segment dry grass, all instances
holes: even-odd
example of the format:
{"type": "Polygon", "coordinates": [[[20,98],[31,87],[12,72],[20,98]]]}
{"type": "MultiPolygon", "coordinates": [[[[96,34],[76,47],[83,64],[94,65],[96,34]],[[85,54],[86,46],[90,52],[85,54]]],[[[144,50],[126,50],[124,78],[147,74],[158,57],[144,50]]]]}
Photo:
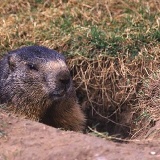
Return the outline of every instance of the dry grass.
{"type": "MultiPolygon", "coordinates": [[[[109,130],[113,134],[118,134],[122,137],[131,137],[136,131],[137,126],[135,126],[135,122],[140,115],[143,109],[140,103],[137,110],[138,97],[138,93],[141,91],[143,83],[143,79],[149,76],[153,71],[157,69],[157,65],[159,64],[159,60],[156,56],[152,61],[146,60],[146,56],[137,56],[134,60],[127,57],[110,57],[98,56],[91,60],[84,57],[80,57],[72,59],[69,59],[68,63],[71,68],[74,79],[76,83],[77,93],[78,97],[83,109],[86,111],[90,121],[88,121],[89,126],[95,127],[99,131],[103,131],[109,130]]],[[[143,125],[143,123],[140,124],[143,125]]]]}
{"type": "MultiPolygon", "coordinates": [[[[24,1],[20,0],[4,0],[0,6],[0,19],[1,23],[0,30],[0,50],[2,54],[7,51],[13,49],[26,45],[31,45],[35,44],[42,45],[52,48],[64,53],[67,57],[68,64],[74,77],[75,85],[77,89],[77,95],[82,106],[88,117],[88,125],[94,129],[105,132],[107,131],[111,134],[119,134],[122,138],[130,137],[135,138],[140,134],[143,123],[149,126],[151,121],[158,121],[153,117],[158,116],[159,108],[156,106],[156,113],[152,106],[151,102],[150,107],[146,107],[146,95],[149,91],[145,91],[144,99],[140,99],[139,94],[144,88],[145,80],[157,70],[160,62],[160,4],[159,0],[106,0],[79,0],[28,0],[24,1]],[[143,111],[149,114],[148,123],[144,122],[143,116],[143,111]]],[[[154,98],[150,97],[151,101],[154,98]]]]}
{"type": "Polygon", "coordinates": [[[160,80],[160,72],[158,69],[157,71],[151,74],[148,78],[143,81],[143,85],[139,93],[138,98],[138,104],[136,104],[135,111],[136,109],[136,113],[138,116],[136,115],[135,124],[134,129],[135,133],[132,138],[139,136],[139,137],[144,138],[144,135],[147,134],[148,130],[155,125],[155,122],[158,122],[160,119],[160,80]]]}

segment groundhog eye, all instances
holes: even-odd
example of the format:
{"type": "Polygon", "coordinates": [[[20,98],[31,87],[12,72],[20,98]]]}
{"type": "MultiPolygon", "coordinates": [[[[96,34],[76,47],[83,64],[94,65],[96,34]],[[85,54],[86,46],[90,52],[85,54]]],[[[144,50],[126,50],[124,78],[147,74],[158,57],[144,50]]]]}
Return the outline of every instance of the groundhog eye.
{"type": "Polygon", "coordinates": [[[28,68],[31,70],[39,71],[38,70],[38,69],[36,65],[34,64],[27,64],[28,68]]]}

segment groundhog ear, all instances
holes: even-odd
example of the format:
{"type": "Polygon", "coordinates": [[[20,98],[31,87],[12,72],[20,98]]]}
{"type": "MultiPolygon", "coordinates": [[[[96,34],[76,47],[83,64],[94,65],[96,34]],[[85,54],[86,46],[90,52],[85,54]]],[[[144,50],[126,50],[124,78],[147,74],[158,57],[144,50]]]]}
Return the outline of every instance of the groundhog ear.
{"type": "Polygon", "coordinates": [[[15,69],[17,60],[17,56],[15,54],[11,54],[9,55],[8,56],[8,61],[9,69],[12,71],[15,69]]]}

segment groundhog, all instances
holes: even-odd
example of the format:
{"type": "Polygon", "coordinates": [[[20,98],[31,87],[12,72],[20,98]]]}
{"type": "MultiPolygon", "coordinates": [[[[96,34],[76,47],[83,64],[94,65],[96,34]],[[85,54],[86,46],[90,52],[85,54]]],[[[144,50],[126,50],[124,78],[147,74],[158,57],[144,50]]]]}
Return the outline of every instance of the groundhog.
{"type": "Polygon", "coordinates": [[[75,90],[73,86],[73,82],[71,77],[63,55],[55,51],[42,46],[27,46],[10,52],[0,60],[0,104],[6,104],[6,107],[2,107],[7,111],[12,112],[16,114],[25,116],[27,118],[38,121],[51,126],[58,128],[62,128],[66,130],[79,131],[83,131],[85,124],[85,116],[81,110],[76,98],[76,94],[75,90]]]}

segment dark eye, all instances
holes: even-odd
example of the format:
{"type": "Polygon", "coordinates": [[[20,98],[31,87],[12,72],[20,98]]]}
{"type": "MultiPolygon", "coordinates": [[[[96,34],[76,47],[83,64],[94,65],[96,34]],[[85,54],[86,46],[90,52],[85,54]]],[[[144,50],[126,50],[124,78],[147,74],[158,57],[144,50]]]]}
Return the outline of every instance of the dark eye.
{"type": "Polygon", "coordinates": [[[38,69],[36,65],[34,64],[27,64],[28,68],[31,70],[39,71],[38,70],[38,69]]]}

